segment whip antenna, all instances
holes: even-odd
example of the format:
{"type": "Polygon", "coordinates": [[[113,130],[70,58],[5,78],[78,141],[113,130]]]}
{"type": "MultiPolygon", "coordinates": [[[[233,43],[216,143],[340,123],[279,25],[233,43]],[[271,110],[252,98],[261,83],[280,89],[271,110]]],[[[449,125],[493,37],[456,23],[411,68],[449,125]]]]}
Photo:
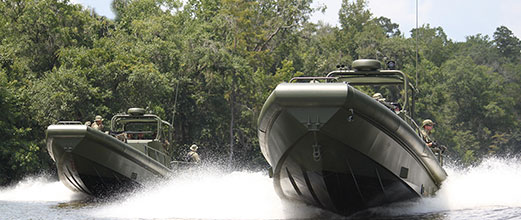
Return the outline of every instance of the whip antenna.
{"type": "Polygon", "coordinates": [[[416,78],[415,82],[416,80],[415,86],[417,90],[418,88],[418,37],[419,33],[418,24],[418,0],[416,0],[416,46],[416,51],[415,64],[416,78]]]}
{"type": "Polygon", "coordinates": [[[172,114],[172,121],[171,125],[174,126],[174,121],[176,110],[177,99],[178,95],[179,87],[179,81],[177,81],[176,86],[176,90],[175,88],[176,94],[175,92],[174,108],[172,114]]]}

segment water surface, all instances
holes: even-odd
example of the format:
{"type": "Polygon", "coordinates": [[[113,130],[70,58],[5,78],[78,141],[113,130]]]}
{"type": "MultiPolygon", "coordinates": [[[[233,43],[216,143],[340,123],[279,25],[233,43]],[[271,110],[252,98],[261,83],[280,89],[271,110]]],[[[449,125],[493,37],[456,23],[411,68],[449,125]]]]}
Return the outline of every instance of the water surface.
{"type": "Polygon", "coordinates": [[[215,168],[211,168],[191,173],[186,173],[173,180],[150,183],[145,187],[125,196],[104,200],[94,199],[79,193],[72,192],[58,181],[44,175],[28,178],[13,186],[0,189],[0,212],[5,219],[319,219],[364,219],[368,218],[389,219],[431,219],[435,220],[454,219],[521,219],[521,160],[515,158],[511,159],[491,158],[486,160],[478,166],[464,169],[452,167],[446,167],[449,176],[435,197],[395,204],[385,207],[378,207],[346,218],[300,203],[286,201],[279,199],[273,189],[272,180],[263,172],[240,171],[229,173],[215,168]]]}

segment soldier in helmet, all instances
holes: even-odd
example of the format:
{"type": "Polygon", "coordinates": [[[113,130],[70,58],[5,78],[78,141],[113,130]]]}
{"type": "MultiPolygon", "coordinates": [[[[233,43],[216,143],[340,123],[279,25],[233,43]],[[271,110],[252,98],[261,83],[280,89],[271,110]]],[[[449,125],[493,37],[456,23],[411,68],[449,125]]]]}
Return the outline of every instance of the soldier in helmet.
{"type": "MultiPolygon", "coordinates": [[[[423,140],[425,141],[427,146],[436,154],[440,155],[444,153],[447,149],[447,147],[443,145],[439,145],[431,136],[431,132],[435,124],[432,120],[428,119],[427,119],[422,122],[422,124],[421,135],[423,140]]],[[[439,163],[443,163],[441,158],[439,163]]]]}
{"type": "Polygon", "coordinates": [[[190,146],[190,152],[187,153],[186,157],[188,162],[192,162],[199,163],[201,160],[197,152],[198,146],[194,144],[190,146]]]}
{"type": "Polygon", "coordinates": [[[104,127],[103,122],[103,118],[99,115],[98,114],[95,118],[94,124],[93,122],[91,126],[91,127],[96,129],[100,131],[102,131],[104,127]]]}
{"type": "Polygon", "coordinates": [[[381,101],[379,102],[385,101],[385,97],[384,99],[381,93],[375,93],[374,95],[373,93],[373,97],[372,95],[373,99],[375,99],[377,101],[381,101]]]}
{"type": "Polygon", "coordinates": [[[400,105],[398,103],[388,102],[386,100],[381,93],[376,93],[371,97],[375,100],[379,102],[391,110],[398,114],[399,112],[400,114],[401,109],[400,105]]]}
{"type": "Polygon", "coordinates": [[[430,135],[433,128],[435,124],[432,120],[428,119],[427,119],[422,122],[422,124],[421,135],[423,139],[429,147],[433,147],[434,141],[430,135]]]}

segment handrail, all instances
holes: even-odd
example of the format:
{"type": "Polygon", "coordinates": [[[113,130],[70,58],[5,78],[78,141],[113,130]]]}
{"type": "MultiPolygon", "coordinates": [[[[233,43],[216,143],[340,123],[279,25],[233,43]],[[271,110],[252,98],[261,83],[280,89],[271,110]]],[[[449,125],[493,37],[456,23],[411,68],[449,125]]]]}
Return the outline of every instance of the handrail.
{"type": "Polygon", "coordinates": [[[330,80],[337,81],[338,79],[338,77],[317,77],[311,76],[309,77],[294,77],[289,81],[290,83],[295,81],[306,80],[309,82],[310,81],[322,80],[326,80],[327,83],[330,80]]]}
{"type": "Polygon", "coordinates": [[[141,134],[139,133],[146,134],[151,134],[154,132],[152,131],[123,131],[124,133],[131,134],[141,134]]]}
{"type": "Polygon", "coordinates": [[[60,121],[56,124],[61,125],[84,125],[79,121],[60,121]]]}
{"type": "Polygon", "coordinates": [[[170,165],[168,164],[167,164],[169,156],[166,154],[152,147],[148,146],[148,144],[146,144],[144,145],[145,149],[145,155],[149,156],[149,150],[150,150],[154,153],[156,157],[155,160],[163,164],[170,165]],[[160,161],[159,159],[159,155],[163,157],[163,161],[160,161]]]}
{"type": "MultiPolygon", "coordinates": [[[[410,83],[408,78],[406,74],[399,70],[382,70],[377,69],[373,70],[337,70],[329,72],[326,77],[336,77],[338,81],[345,80],[348,84],[353,84],[349,82],[349,78],[370,77],[394,78],[400,81],[397,85],[400,84],[403,86],[403,94],[402,98],[403,104],[403,109],[408,110],[413,114],[414,108],[414,101],[410,102],[409,98],[414,99],[417,89],[410,83]],[[409,97],[409,91],[411,91],[413,97],[409,97]]],[[[373,84],[379,84],[377,83],[371,83],[371,81],[368,81],[368,85],[373,84]]],[[[384,83],[390,83],[389,81],[384,83]]]]}
{"type": "Polygon", "coordinates": [[[416,132],[420,132],[420,127],[408,114],[404,114],[404,115],[409,122],[410,125],[413,125],[414,129],[415,127],[416,132]]]}
{"type": "Polygon", "coordinates": [[[404,76],[404,75],[401,71],[395,70],[366,70],[362,71],[354,70],[336,70],[329,72],[326,76],[326,77],[330,77],[348,75],[397,75],[404,76]]]}

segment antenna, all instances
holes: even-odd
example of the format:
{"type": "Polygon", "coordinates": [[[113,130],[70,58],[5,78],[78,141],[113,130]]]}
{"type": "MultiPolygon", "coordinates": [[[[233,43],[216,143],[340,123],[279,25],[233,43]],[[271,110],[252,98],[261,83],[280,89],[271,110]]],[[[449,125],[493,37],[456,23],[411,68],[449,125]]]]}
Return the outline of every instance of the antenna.
{"type": "Polygon", "coordinates": [[[415,73],[416,71],[415,87],[413,91],[412,92],[412,100],[411,109],[410,120],[415,124],[416,124],[414,120],[415,110],[415,104],[416,96],[416,92],[419,91],[418,84],[419,79],[418,76],[418,38],[419,34],[418,23],[418,0],[415,1],[416,5],[416,27],[415,46],[415,73]]]}
{"type": "Polygon", "coordinates": [[[416,79],[415,86],[417,90],[418,88],[418,37],[419,33],[418,24],[418,0],[416,0],[416,34],[416,52],[415,63],[416,79]]]}
{"type": "Polygon", "coordinates": [[[179,79],[176,84],[176,90],[175,88],[176,94],[175,92],[174,108],[172,114],[172,121],[171,125],[174,126],[174,121],[176,110],[177,99],[178,95],[179,87],[179,79]]]}

